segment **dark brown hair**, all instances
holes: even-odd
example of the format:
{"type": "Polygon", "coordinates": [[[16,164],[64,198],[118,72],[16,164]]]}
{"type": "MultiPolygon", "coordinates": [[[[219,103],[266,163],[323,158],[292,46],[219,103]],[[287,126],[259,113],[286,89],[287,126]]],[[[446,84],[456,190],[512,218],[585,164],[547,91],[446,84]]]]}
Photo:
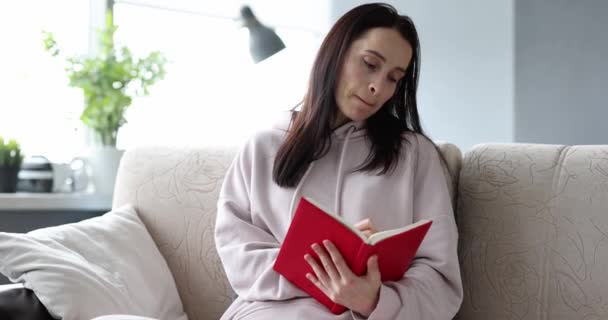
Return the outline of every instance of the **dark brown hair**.
{"type": "Polygon", "coordinates": [[[420,49],[417,31],[411,19],[407,16],[399,15],[395,8],[387,4],[373,3],[356,7],[345,14],[335,23],[323,41],[317,54],[310,75],[308,89],[305,95],[300,113],[293,111],[291,124],[286,138],[278,150],[273,167],[273,179],[279,185],[285,187],[294,187],[300,180],[311,162],[326,155],[331,145],[332,126],[337,116],[338,109],[334,94],[337,87],[337,78],[341,71],[346,53],[352,43],[372,28],[391,28],[397,30],[413,49],[413,54],[405,75],[397,84],[394,94],[375,114],[365,120],[367,136],[371,143],[371,150],[366,160],[358,170],[363,171],[379,170],[379,174],[385,174],[396,167],[403,143],[403,133],[409,131],[423,134],[418,114],[416,98],[420,66],[420,49]]]}

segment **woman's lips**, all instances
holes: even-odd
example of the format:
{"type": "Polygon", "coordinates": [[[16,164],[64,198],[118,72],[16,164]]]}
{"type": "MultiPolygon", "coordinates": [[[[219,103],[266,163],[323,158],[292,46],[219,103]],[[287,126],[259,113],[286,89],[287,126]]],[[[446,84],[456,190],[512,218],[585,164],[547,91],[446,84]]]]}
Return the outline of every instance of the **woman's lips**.
{"type": "Polygon", "coordinates": [[[369,103],[360,97],[356,95],[355,95],[357,99],[358,99],[362,102],[367,106],[371,108],[375,105],[369,103]]]}

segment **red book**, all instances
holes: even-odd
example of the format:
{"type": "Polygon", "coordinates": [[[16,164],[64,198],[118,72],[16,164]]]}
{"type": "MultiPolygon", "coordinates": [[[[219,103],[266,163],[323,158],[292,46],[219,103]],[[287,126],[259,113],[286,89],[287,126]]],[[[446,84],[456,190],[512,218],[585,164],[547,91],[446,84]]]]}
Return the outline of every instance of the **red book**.
{"type": "Polygon", "coordinates": [[[292,221],[276,260],[273,269],[324,305],[334,314],[340,314],[347,309],[343,306],[335,303],[306,278],[307,273],[316,274],[304,258],[305,253],[309,254],[319,262],[319,258],[311,247],[314,242],[322,246],[322,240],[329,240],[336,246],[351,269],[358,276],[366,274],[368,258],[376,253],[378,261],[382,281],[395,281],[401,279],[410,265],[421,243],[432,223],[430,220],[421,220],[413,224],[400,228],[388,230],[376,233],[368,238],[357,228],[345,222],[342,218],[323,209],[306,198],[301,198],[292,221]]]}

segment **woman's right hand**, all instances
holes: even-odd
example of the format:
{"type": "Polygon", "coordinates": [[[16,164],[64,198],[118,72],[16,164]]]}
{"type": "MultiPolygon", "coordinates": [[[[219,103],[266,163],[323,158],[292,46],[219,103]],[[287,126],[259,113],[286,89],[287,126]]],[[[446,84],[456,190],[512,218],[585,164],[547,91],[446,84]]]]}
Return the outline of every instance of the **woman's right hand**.
{"type": "Polygon", "coordinates": [[[378,232],[378,231],[369,218],[366,218],[356,223],[355,226],[357,228],[365,234],[368,238],[373,234],[378,232]]]}

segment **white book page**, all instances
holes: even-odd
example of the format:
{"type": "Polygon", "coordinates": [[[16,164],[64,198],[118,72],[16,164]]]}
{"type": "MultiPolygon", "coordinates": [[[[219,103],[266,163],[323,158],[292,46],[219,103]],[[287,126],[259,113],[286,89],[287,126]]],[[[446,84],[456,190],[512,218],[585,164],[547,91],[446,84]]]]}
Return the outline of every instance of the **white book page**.
{"type": "Polygon", "coordinates": [[[429,220],[423,219],[412,224],[405,226],[401,228],[393,229],[382,231],[372,234],[366,242],[372,245],[374,245],[379,242],[393,236],[415,228],[419,226],[429,222],[429,220]]]}
{"type": "Polygon", "coordinates": [[[430,221],[426,219],[419,220],[415,223],[405,226],[400,228],[387,230],[378,232],[372,235],[368,238],[364,233],[354,226],[345,221],[342,217],[334,213],[313,200],[309,198],[305,197],[305,199],[319,208],[332,217],[337,221],[346,227],[351,230],[361,238],[366,244],[374,245],[379,242],[392,236],[399,234],[403,232],[417,227],[430,221]]]}

